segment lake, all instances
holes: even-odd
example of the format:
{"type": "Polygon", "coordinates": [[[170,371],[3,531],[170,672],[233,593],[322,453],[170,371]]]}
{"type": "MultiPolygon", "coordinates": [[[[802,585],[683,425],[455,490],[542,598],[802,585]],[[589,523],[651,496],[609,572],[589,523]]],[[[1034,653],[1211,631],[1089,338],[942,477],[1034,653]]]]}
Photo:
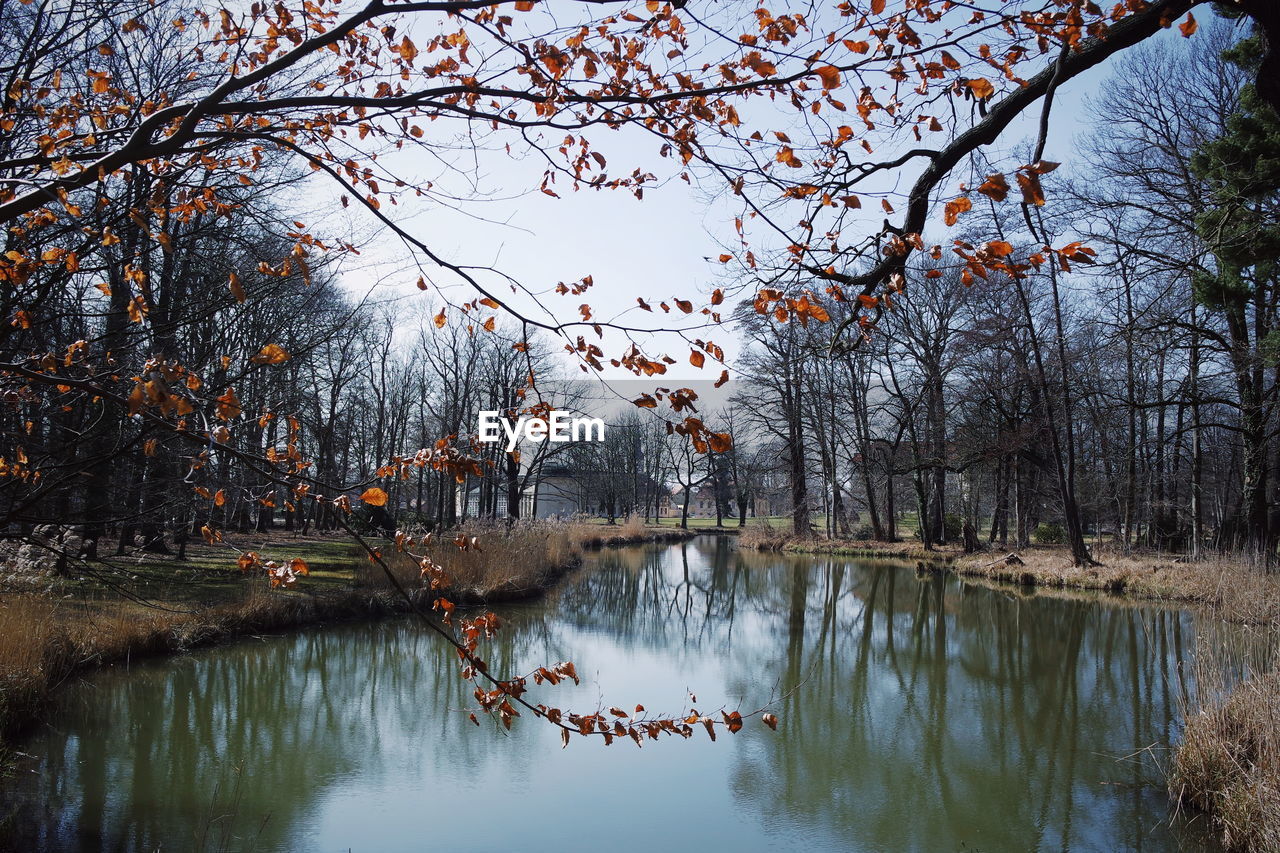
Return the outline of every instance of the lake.
{"type": "Polygon", "coordinates": [[[525,714],[508,733],[484,718],[479,728],[468,721],[471,696],[450,649],[412,619],[342,625],[241,641],[187,655],[96,672],[63,689],[47,722],[33,734],[3,796],[9,844],[40,850],[397,851],[847,851],[1202,850],[1207,843],[1185,816],[1174,816],[1159,769],[1179,731],[1180,662],[1195,648],[1193,615],[1099,596],[1051,597],[917,573],[909,566],[852,559],[738,552],[729,537],[702,536],[687,544],[609,549],[589,554],[584,567],[542,602],[497,608],[506,623],[487,653],[493,671],[523,674],[540,664],[573,659],[583,683],[531,688],[530,701],[581,711],[643,703],[652,713],[717,708],[752,710],[770,701],[781,722],[776,734],[752,718],[739,734],[644,743],[576,738],[562,750],[558,730],[525,714]]]}

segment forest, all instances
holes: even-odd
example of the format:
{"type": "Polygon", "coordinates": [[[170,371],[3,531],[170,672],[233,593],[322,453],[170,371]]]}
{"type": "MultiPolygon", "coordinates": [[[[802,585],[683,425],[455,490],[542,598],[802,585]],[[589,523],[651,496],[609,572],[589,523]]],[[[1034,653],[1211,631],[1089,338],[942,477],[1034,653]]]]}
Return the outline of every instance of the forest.
{"type": "MultiPolygon", "coordinates": [[[[1026,545],[1042,522],[1084,561],[1086,534],[1176,551],[1247,551],[1271,556],[1280,524],[1280,448],[1276,350],[1278,124],[1251,84],[1265,58],[1262,38],[1216,18],[1184,44],[1143,45],[1126,53],[1087,102],[1077,158],[1061,171],[1018,172],[1019,185],[1047,186],[1053,205],[1003,206],[1010,184],[977,153],[968,167],[981,187],[946,204],[945,219],[961,230],[951,250],[915,253],[891,279],[889,294],[850,301],[838,279],[760,258],[747,278],[728,269],[712,301],[743,294],[722,322],[745,343],[738,385],[755,389],[718,413],[737,449],[681,459],[679,449],[643,453],[624,481],[597,475],[591,489],[609,516],[656,513],[656,483],[711,485],[724,516],[742,516],[753,492],[787,483],[795,533],[808,534],[813,513],[827,535],[896,539],[895,515],[911,510],[927,544],[957,539],[966,524],[992,542],[1026,545]],[[793,278],[827,323],[761,306],[795,304],[770,288],[793,278]],[[998,269],[1004,252],[1020,261],[1014,276],[998,269]],[[873,330],[862,310],[870,303],[879,315],[873,330]]],[[[458,518],[456,466],[439,462],[388,478],[390,461],[424,447],[465,456],[477,406],[516,411],[532,404],[530,377],[565,375],[556,338],[588,365],[599,357],[568,330],[443,310],[443,302],[387,303],[341,290],[333,272],[353,244],[327,245],[284,211],[304,177],[280,150],[250,141],[170,176],[153,167],[59,195],[60,212],[29,213],[9,235],[6,299],[3,511],[11,536],[57,525],[57,561],[132,550],[179,551],[203,529],[333,528],[335,510],[324,501],[299,500],[283,473],[299,466],[334,493],[378,480],[387,488],[390,518],[450,527],[458,518]],[[164,421],[190,421],[186,436],[164,421]],[[39,252],[25,248],[39,230],[39,252]]],[[[83,96],[55,85],[69,62],[88,62],[84,83],[95,95],[108,76],[175,99],[196,85],[186,28],[167,27],[161,40],[125,6],[109,15],[82,9],[61,19],[25,8],[7,16],[8,55],[28,59],[7,69],[36,109],[13,109],[5,136],[12,206],[31,166],[21,155],[53,113],[84,108],[83,96]]],[[[462,488],[506,495],[503,515],[516,516],[542,455],[520,462],[481,455],[484,474],[462,488]]],[[[633,344],[621,362],[643,377],[661,365],[633,344]]],[[[694,364],[721,351],[713,342],[697,341],[694,364]]],[[[579,469],[617,472],[617,466],[579,458],[579,469]]],[[[804,199],[813,184],[800,183],[783,194],[804,199]]],[[[496,515],[497,501],[481,497],[480,515],[496,515]]],[[[846,279],[885,271],[855,264],[846,279]]],[[[351,181],[378,182],[347,165],[351,181]]]]}

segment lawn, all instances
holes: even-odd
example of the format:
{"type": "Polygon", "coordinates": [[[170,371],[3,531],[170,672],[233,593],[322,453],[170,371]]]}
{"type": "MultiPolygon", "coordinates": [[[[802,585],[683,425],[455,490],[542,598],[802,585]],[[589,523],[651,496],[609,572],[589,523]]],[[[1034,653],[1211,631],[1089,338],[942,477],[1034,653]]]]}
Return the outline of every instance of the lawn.
{"type": "Polygon", "coordinates": [[[247,584],[263,582],[259,574],[241,572],[236,562],[242,551],[257,551],[263,559],[287,563],[296,556],[306,562],[311,573],[304,584],[308,595],[348,588],[353,577],[353,569],[364,558],[358,545],[343,534],[299,536],[278,532],[269,537],[259,533],[229,537],[233,543],[208,544],[201,542],[188,545],[186,560],[178,561],[175,556],[137,552],[123,556],[108,556],[96,562],[70,565],[71,589],[77,596],[92,599],[133,598],[184,605],[210,605],[240,596],[247,584]]]}

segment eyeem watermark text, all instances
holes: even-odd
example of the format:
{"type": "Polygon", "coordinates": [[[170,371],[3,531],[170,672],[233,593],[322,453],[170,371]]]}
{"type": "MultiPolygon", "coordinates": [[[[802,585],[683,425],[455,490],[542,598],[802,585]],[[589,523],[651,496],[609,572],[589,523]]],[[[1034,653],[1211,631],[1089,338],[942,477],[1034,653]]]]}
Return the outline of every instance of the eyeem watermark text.
{"type": "Polygon", "coordinates": [[[569,442],[588,441],[604,441],[605,424],[602,418],[582,417],[572,417],[568,412],[552,410],[547,417],[520,417],[514,423],[502,417],[501,412],[494,410],[479,411],[478,428],[478,437],[481,442],[493,443],[500,442],[505,434],[507,452],[514,451],[522,438],[531,441],[569,442]]]}

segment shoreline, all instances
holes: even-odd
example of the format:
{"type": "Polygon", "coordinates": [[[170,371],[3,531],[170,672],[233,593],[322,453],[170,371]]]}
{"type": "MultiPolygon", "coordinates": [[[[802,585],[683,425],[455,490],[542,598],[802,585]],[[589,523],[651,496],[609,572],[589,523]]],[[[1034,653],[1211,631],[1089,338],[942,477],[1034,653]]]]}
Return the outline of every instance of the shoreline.
{"type": "Polygon", "coordinates": [[[917,571],[950,573],[1019,587],[1052,590],[1092,591],[1156,602],[1199,605],[1210,609],[1226,621],[1255,625],[1280,625],[1280,575],[1269,574],[1243,561],[1217,557],[1193,561],[1182,555],[1137,551],[1126,554],[1115,550],[1096,549],[1097,566],[1072,568],[1066,546],[1034,545],[1020,551],[1002,549],[966,554],[957,547],[926,549],[917,541],[888,542],[841,540],[802,540],[788,537],[743,544],[743,548],[784,553],[831,555],[916,562],[917,571]]]}
{"type": "MultiPolygon", "coordinates": [[[[0,669],[0,776],[7,770],[15,747],[37,723],[60,686],[72,678],[119,663],[177,655],[261,634],[279,634],[332,623],[371,621],[413,613],[411,605],[392,591],[353,583],[340,590],[309,591],[304,583],[295,591],[272,590],[260,585],[241,591],[241,598],[203,607],[192,612],[141,610],[127,625],[98,623],[121,623],[127,616],[107,613],[85,615],[85,625],[57,625],[54,621],[81,618],[58,612],[58,608],[93,602],[72,602],[35,593],[14,595],[0,611],[0,618],[13,616],[12,607],[32,607],[46,621],[31,639],[39,681],[23,684],[0,669]],[[101,637],[91,634],[95,626],[108,629],[101,637]],[[77,637],[76,628],[87,631],[77,637]]],[[[458,588],[440,591],[416,589],[411,592],[416,604],[428,597],[449,597],[460,606],[483,606],[539,600],[584,564],[579,555],[543,573],[532,583],[518,587],[458,588]]],[[[616,533],[584,538],[576,544],[583,550],[690,541],[699,531],[647,529],[641,534],[616,533]]]]}

